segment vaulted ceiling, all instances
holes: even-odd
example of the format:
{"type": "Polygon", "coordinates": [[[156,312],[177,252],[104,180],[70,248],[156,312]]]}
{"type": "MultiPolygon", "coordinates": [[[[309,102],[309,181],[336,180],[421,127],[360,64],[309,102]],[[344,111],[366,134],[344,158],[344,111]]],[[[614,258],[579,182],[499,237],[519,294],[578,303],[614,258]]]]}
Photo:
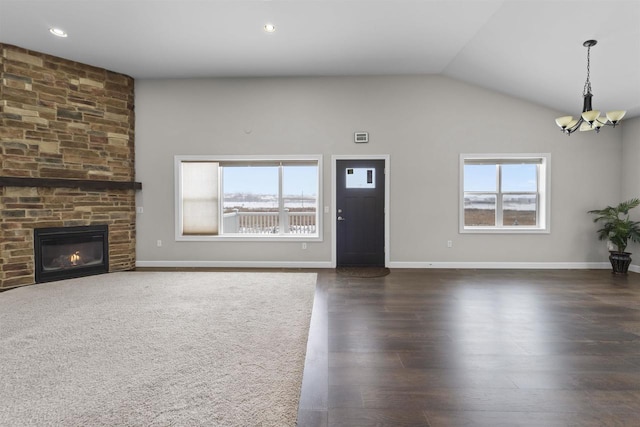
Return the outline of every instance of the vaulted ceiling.
{"type": "Polygon", "coordinates": [[[270,0],[0,0],[0,42],[11,44],[127,74],[138,79],[275,76],[322,76],[440,74],[528,100],[576,116],[582,108],[582,91],[586,76],[586,48],[581,45],[586,39],[598,39],[598,44],[591,49],[591,75],[594,108],[602,110],[627,109],[629,116],[640,116],[640,0],[563,1],[535,0],[270,0]],[[48,33],[51,27],[61,28],[69,35],[60,39],[48,33]],[[273,23],[277,30],[271,34],[264,31],[265,23],[273,23]]]}

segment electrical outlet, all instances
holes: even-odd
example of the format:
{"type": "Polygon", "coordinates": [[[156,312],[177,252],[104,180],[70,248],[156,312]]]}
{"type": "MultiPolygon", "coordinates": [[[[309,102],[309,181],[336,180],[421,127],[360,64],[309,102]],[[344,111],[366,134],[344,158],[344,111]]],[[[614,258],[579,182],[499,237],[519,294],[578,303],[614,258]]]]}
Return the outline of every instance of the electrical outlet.
{"type": "Polygon", "coordinates": [[[447,246],[448,248],[452,248],[453,245],[452,240],[448,240],[447,242],[447,246]]]}
{"type": "Polygon", "coordinates": [[[137,207],[136,210],[137,214],[143,214],[143,207],[137,207]]]}
{"type": "Polygon", "coordinates": [[[307,249],[307,244],[308,243],[304,242],[302,244],[302,249],[305,250],[307,249]]]}
{"type": "Polygon", "coordinates": [[[157,240],[157,247],[162,247],[162,240],[157,240]]]}

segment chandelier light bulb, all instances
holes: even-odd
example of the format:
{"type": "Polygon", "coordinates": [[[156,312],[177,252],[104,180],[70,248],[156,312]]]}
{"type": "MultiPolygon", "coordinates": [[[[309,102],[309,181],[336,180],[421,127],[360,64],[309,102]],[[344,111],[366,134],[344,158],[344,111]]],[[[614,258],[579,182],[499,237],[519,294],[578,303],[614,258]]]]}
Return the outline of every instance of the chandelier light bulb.
{"type": "Polygon", "coordinates": [[[600,111],[596,110],[590,110],[592,111],[587,111],[582,113],[582,118],[591,125],[600,115],[600,111]]]}
{"type": "Polygon", "coordinates": [[[615,111],[611,111],[606,113],[607,118],[611,123],[615,125],[616,124],[623,118],[626,113],[626,111],[621,110],[617,110],[615,111]]]}
{"type": "Polygon", "coordinates": [[[562,117],[556,118],[556,121],[557,125],[563,129],[566,129],[573,119],[573,117],[571,116],[564,116],[562,117]]]}
{"type": "Polygon", "coordinates": [[[587,131],[591,131],[595,129],[592,125],[585,121],[583,121],[580,126],[579,130],[582,132],[587,131]]]}
{"type": "Polygon", "coordinates": [[[595,128],[596,132],[599,132],[600,128],[606,124],[606,120],[603,121],[599,118],[592,123],[593,128],[595,128]]]}

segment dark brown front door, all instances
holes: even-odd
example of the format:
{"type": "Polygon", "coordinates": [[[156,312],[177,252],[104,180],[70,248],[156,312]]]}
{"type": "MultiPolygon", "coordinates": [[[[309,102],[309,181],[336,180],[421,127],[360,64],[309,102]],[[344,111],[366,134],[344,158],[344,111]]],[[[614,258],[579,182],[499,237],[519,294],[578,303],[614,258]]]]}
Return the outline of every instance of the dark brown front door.
{"type": "Polygon", "coordinates": [[[336,210],[337,266],[370,266],[385,267],[384,245],[385,241],[385,187],[385,160],[337,160],[336,166],[336,210]]]}

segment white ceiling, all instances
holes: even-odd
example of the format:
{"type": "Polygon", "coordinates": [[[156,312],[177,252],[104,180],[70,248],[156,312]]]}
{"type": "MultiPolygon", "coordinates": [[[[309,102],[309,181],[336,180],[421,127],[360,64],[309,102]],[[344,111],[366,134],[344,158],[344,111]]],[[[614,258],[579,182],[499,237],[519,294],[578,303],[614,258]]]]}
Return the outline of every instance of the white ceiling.
{"type": "Polygon", "coordinates": [[[586,49],[581,44],[588,39],[597,39],[599,44],[591,49],[591,75],[594,108],[602,110],[627,109],[629,116],[640,116],[640,0],[561,1],[527,0],[276,0],[269,1],[225,0],[0,0],[0,42],[11,44],[127,74],[138,79],[246,76],[304,76],[440,74],[512,95],[574,115],[581,111],[583,86],[586,76],[586,49]],[[47,31],[51,27],[63,28],[69,35],[67,39],[56,38],[47,31]],[[276,24],[277,32],[266,34],[262,28],[267,21],[276,24]]]}

